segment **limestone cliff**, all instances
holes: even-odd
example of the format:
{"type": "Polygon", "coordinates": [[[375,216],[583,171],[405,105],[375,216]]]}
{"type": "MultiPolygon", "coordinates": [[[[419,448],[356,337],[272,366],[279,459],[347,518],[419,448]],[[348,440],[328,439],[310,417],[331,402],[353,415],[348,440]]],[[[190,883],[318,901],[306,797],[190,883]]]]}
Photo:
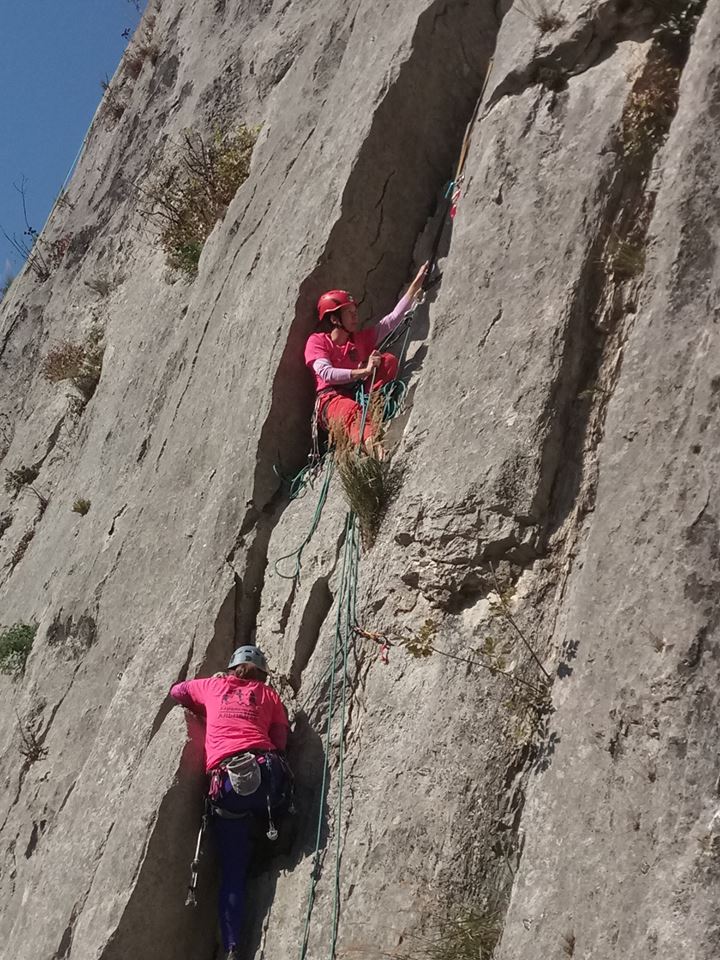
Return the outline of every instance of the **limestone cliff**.
{"type": "Polygon", "coordinates": [[[491,65],[487,86],[473,122],[458,211],[441,244],[443,277],[415,318],[406,369],[410,394],[388,437],[399,487],[359,570],[358,620],[365,630],[397,639],[384,666],[373,641],[356,637],[350,657],[343,816],[337,819],[339,733],[331,727],[330,786],[307,957],[329,956],[336,839],[340,838],[338,957],[417,957],[447,911],[487,916],[498,929],[497,960],[561,957],[708,960],[719,956],[718,897],[718,540],[720,349],[720,0],[692,4],[628,1],[494,4],[473,0],[362,0],[349,6],[324,0],[162,0],[147,12],[134,43],[153,47],[139,70],[119,65],[63,201],[54,209],[43,239],[56,254],[45,277],[27,267],[0,305],[2,468],[34,480],[5,486],[0,507],[0,625],[38,624],[23,677],[1,676],[0,944],[12,960],[209,960],[217,954],[210,854],[205,859],[197,911],[183,907],[201,800],[199,734],[164,695],[175,678],[218,670],[234,646],[257,635],[281,675],[296,723],[291,753],[298,780],[300,832],[293,851],[256,877],[246,956],[296,958],[303,937],[328,709],[335,618],[346,503],[335,482],[296,584],[277,575],[274,562],[303,540],[315,509],[317,485],[293,500],[279,477],[301,467],[309,449],[312,388],[301,358],[317,295],[331,286],[355,290],[369,316],[386,312],[429,248],[442,196],[491,65]],[[203,137],[237,123],[261,127],[248,176],[204,246],[194,282],[171,273],[143,208],[142,188],[188,129],[203,137]],[[90,399],[44,377],[43,360],[54,345],[94,333],[105,345],[101,376],[90,399]],[[548,709],[480,661],[539,685],[544,680],[528,644],[552,679],[548,709]],[[414,659],[397,638],[418,638],[427,622],[435,654],[414,659]]]}

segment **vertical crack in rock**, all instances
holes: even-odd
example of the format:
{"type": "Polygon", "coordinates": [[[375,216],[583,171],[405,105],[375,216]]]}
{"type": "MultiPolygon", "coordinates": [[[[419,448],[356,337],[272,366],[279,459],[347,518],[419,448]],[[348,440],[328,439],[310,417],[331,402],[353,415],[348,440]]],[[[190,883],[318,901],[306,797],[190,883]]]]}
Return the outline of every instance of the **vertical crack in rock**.
{"type": "MultiPolygon", "coordinates": [[[[558,418],[545,446],[543,468],[551,467],[545,478],[552,481],[538,492],[548,500],[541,508],[547,519],[546,533],[551,537],[573,516],[559,590],[564,590],[585,514],[593,508],[597,476],[594,467],[595,452],[602,438],[609,404],[620,375],[623,351],[634,318],[644,266],[644,253],[657,194],[648,184],[677,110],[679,83],[689,53],[690,37],[654,41],[631,88],[622,119],[624,132],[632,118],[633,104],[654,91],[659,69],[673,81],[664,90],[664,111],[658,124],[639,153],[629,151],[622,131],[618,131],[618,161],[606,186],[608,203],[583,268],[577,288],[564,347],[563,363],[549,407],[558,418]],[[636,272],[614,265],[611,258],[624,249],[638,257],[636,272]]],[[[516,839],[516,872],[523,849],[521,823],[530,768],[538,762],[534,751],[521,751],[508,771],[507,827],[516,839]]],[[[716,627],[720,617],[715,616],[693,636],[686,659],[682,660],[677,672],[692,671],[701,660],[707,633],[716,627]]],[[[614,759],[627,728],[621,726],[610,740],[609,752],[614,759]]],[[[708,593],[717,594],[716,581],[708,593]]]]}
{"type": "Polygon", "coordinates": [[[594,472],[588,461],[601,438],[607,409],[620,372],[623,347],[634,315],[638,282],[613,266],[613,258],[625,250],[625,256],[643,257],[656,195],[648,186],[650,174],[677,107],[677,92],[689,45],[668,52],[656,41],[646,57],[644,68],[632,86],[623,116],[623,124],[627,124],[634,98],[657,82],[657,69],[666,68],[675,71],[667,99],[673,103],[672,113],[663,118],[664,126],[661,139],[657,132],[640,155],[626,156],[621,131],[617,131],[617,164],[600,190],[608,198],[603,217],[587,253],[568,318],[561,367],[546,407],[546,418],[551,425],[543,447],[541,476],[531,514],[546,518],[546,538],[558,531],[575,507],[581,516],[593,507],[594,472]]]}
{"type": "Polygon", "coordinates": [[[382,296],[373,295],[369,302],[371,313],[376,316],[375,302],[390,302],[406,278],[417,238],[423,230],[440,187],[451,174],[465,126],[479,96],[497,28],[491,9],[461,1],[446,5],[439,1],[426,9],[418,19],[411,52],[386,90],[343,192],[341,216],[329,236],[321,262],[301,286],[294,320],[273,381],[271,406],[259,439],[251,509],[247,514],[231,558],[257,524],[244,570],[239,573],[243,585],[238,594],[237,637],[248,640],[254,636],[271,533],[288,503],[281,490],[274,465],[281,462],[285,471],[294,472],[303,464],[309,447],[313,392],[302,358],[305,340],[314,322],[314,303],[321,289],[341,283],[354,287],[359,277],[373,273],[373,283],[382,296]],[[461,37],[474,40],[475,62],[472,76],[449,55],[461,37]],[[373,247],[382,247],[384,252],[366,273],[361,266],[373,257],[373,247]],[[407,111],[407,102],[422,102],[422,111],[407,111]],[[447,16],[437,17],[438,8],[447,6],[447,16]]]}
{"type": "MultiPolygon", "coordinates": [[[[441,183],[449,177],[463,131],[479,94],[495,34],[491,32],[492,14],[481,6],[460,1],[449,6],[447,15],[434,31],[434,16],[441,2],[430,5],[418,19],[411,52],[399,68],[375,112],[371,126],[343,191],[341,216],[329,236],[321,261],[302,285],[296,305],[296,314],[274,379],[271,406],[260,437],[252,503],[261,506],[278,486],[273,467],[280,452],[285,469],[296,469],[303,463],[309,447],[309,422],[313,404],[311,384],[302,360],[304,342],[314,325],[314,303],[322,289],[344,285],[355,287],[377,255],[372,252],[373,245],[384,248],[383,268],[374,270],[374,288],[369,304],[372,315],[379,313],[376,304],[387,304],[395,296],[408,274],[415,239],[426,221],[441,183]],[[463,75],[451,53],[460,36],[475,38],[475,76],[463,75]],[[421,110],[407,110],[407,103],[423,104],[421,110]],[[398,176],[388,175],[388,171],[400,171],[398,176]]],[[[356,291],[366,299],[369,291],[356,291]]]]}
{"type": "Polygon", "coordinates": [[[295,651],[289,678],[295,690],[299,690],[303,672],[308,664],[315,650],[321,629],[325,620],[331,609],[334,599],[329,587],[329,575],[318,578],[312,585],[303,613],[294,647],[295,651]]]}
{"type": "Polygon", "coordinates": [[[64,931],[53,960],[66,960],[69,958],[72,945],[75,924],[79,913],[77,904],[73,909],[68,923],[64,931]]]}

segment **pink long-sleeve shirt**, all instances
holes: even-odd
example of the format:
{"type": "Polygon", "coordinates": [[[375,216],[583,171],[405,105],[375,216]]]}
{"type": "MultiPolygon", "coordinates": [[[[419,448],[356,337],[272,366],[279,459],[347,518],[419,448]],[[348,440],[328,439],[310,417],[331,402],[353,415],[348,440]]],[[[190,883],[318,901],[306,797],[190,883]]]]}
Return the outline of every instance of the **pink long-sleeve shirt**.
{"type": "Polygon", "coordinates": [[[205,718],[206,724],[205,739],[206,769],[211,770],[227,757],[245,750],[284,750],[287,743],[288,720],[284,705],[276,692],[261,681],[242,679],[229,675],[186,681],[173,685],[169,695],[184,707],[205,718]]]}
{"type": "Polygon", "coordinates": [[[382,340],[397,327],[411,306],[412,298],[406,294],[398,303],[392,312],[384,317],[376,324],[352,334],[347,342],[341,346],[332,340],[331,334],[322,332],[312,334],[308,339],[305,349],[305,362],[315,376],[317,392],[331,386],[350,383],[352,379],[352,372],[365,364],[373,351],[382,340]]]}

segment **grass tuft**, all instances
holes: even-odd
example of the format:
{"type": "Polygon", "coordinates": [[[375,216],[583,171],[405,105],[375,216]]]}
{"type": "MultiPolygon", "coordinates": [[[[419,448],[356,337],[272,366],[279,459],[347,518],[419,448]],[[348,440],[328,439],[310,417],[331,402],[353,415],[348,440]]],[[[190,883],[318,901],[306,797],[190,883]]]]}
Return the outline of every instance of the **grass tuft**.
{"type": "Polygon", "coordinates": [[[643,247],[631,240],[622,240],[614,235],[610,240],[607,252],[607,265],[614,278],[622,281],[632,279],[643,272],[645,264],[645,251],[643,247]]]}
{"type": "Polygon", "coordinates": [[[72,511],[81,515],[84,516],[89,512],[91,505],[91,501],[83,498],[79,498],[74,501],[72,508],[72,511]]]}
{"type": "Polygon", "coordinates": [[[522,0],[515,5],[516,10],[531,21],[542,34],[556,31],[566,25],[567,20],[559,11],[559,7],[551,7],[542,0],[522,0]]]}
{"type": "Polygon", "coordinates": [[[387,462],[357,451],[355,445],[344,431],[336,431],[333,437],[336,465],[350,508],[358,518],[363,545],[368,549],[374,543],[383,515],[394,488],[393,480],[387,462]]]}
{"type": "Polygon", "coordinates": [[[115,282],[110,277],[105,274],[100,274],[88,280],[84,281],[85,285],[94,292],[103,298],[108,297],[114,288],[115,282]]]}
{"type": "Polygon", "coordinates": [[[409,952],[392,954],[393,960],[492,960],[493,954],[498,943],[502,929],[499,912],[488,908],[484,909],[474,906],[458,908],[446,917],[434,919],[432,934],[409,938],[412,945],[409,952]]]}

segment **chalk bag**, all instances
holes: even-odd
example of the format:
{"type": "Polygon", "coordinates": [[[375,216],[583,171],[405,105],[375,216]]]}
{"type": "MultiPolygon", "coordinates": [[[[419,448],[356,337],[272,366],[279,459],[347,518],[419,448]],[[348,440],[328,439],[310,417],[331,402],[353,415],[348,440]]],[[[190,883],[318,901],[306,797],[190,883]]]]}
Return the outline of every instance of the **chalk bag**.
{"type": "Polygon", "coordinates": [[[247,796],[254,793],[259,787],[261,783],[261,770],[256,758],[252,753],[240,753],[230,758],[225,763],[232,788],[239,796],[247,796]]]}

